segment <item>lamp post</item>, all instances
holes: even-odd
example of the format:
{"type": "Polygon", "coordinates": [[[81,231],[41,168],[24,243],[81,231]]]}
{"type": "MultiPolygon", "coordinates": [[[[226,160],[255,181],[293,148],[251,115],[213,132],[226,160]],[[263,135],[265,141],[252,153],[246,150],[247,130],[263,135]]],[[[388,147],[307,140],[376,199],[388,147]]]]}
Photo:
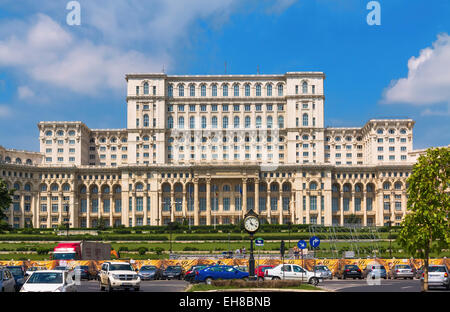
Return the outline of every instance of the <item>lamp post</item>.
{"type": "Polygon", "coordinates": [[[246,231],[250,234],[250,247],[249,268],[249,278],[254,280],[255,276],[255,263],[253,246],[254,234],[258,231],[259,227],[259,218],[258,214],[253,211],[253,209],[250,209],[244,216],[244,227],[246,231]]]}
{"type": "Polygon", "coordinates": [[[391,234],[392,221],[390,219],[387,223],[389,224],[389,250],[390,257],[392,260],[392,248],[391,243],[392,239],[391,234]]]}

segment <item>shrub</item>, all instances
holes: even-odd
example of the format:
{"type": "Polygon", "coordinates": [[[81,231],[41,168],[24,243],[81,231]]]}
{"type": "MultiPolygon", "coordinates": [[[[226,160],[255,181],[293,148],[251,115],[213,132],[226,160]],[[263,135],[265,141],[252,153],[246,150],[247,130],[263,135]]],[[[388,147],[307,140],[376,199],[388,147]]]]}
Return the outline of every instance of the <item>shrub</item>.
{"type": "Polygon", "coordinates": [[[128,251],[128,247],[126,246],[120,246],[119,248],[119,252],[124,251],[128,251]]]}
{"type": "Polygon", "coordinates": [[[47,248],[37,248],[37,250],[36,250],[38,255],[47,255],[51,249],[47,248]]]}
{"type": "Polygon", "coordinates": [[[161,255],[163,253],[164,249],[165,248],[160,247],[156,247],[155,249],[154,247],[154,250],[157,255],[161,255]]]}
{"type": "Polygon", "coordinates": [[[189,247],[187,246],[183,248],[183,251],[198,251],[199,249],[195,247],[189,247]]]}
{"type": "Polygon", "coordinates": [[[138,250],[139,255],[144,255],[148,250],[148,248],[146,247],[139,247],[138,250]]]}

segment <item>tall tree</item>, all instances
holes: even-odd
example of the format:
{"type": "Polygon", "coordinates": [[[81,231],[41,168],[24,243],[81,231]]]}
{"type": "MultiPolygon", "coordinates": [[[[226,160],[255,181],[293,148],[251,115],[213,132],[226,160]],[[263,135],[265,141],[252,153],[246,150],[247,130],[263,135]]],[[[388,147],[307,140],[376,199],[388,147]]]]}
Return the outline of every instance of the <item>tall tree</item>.
{"type": "Polygon", "coordinates": [[[14,190],[8,190],[7,186],[5,181],[0,178],[0,230],[3,229],[8,229],[9,227],[8,223],[6,221],[7,216],[5,212],[5,210],[9,208],[12,202],[12,197],[14,193],[14,190]]]}
{"type": "Polygon", "coordinates": [[[428,274],[429,256],[432,251],[439,251],[444,248],[448,248],[450,241],[450,222],[449,218],[450,202],[450,147],[440,148],[428,149],[425,155],[419,157],[418,161],[413,167],[412,173],[408,180],[409,186],[407,190],[408,197],[407,206],[408,212],[401,224],[402,226],[398,239],[400,245],[414,257],[421,257],[425,261],[423,290],[428,291],[428,274]]]}

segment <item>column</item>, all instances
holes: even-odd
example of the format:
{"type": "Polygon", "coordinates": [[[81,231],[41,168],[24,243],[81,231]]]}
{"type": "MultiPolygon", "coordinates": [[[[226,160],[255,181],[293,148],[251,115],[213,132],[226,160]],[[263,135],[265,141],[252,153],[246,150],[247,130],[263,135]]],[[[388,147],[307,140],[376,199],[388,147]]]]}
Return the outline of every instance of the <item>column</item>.
{"type": "Polygon", "coordinates": [[[247,211],[247,178],[243,178],[242,181],[242,217],[247,211]]]}
{"type": "Polygon", "coordinates": [[[306,223],[309,224],[310,224],[310,214],[311,216],[310,210],[311,212],[310,207],[311,209],[310,204],[310,195],[309,190],[306,194],[306,223]]]}
{"type": "Polygon", "coordinates": [[[267,217],[268,223],[271,224],[271,214],[270,197],[271,199],[270,193],[271,195],[269,185],[268,183],[267,194],[266,205],[267,217]]]}
{"type": "Polygon", "coordinates": [[[198,226],[199,224],[199,204],[198,189],[199,191],[198,183],[198,179],[195,179],[194,182],[194,225],[198,226]]]}
{"type": "Polygon", "coordinates": [[[318,224],[322,225],[321,221],[322,215],[322,201],[323,191],[319,191],[321,192],[316,196],[317,200],[316,202],[318,214],[317,215],[317,224],[318,224]]]}
{"type": "Polygon", "coordinates": [[[332,225],[332,201],[332,194],[331,190],[327,190],[325,193],[325,210],[324,215],[325,213],[325,217],[324,221],[325,225],[330,226],[332,225]]]}
{"type": "Polygon", "coordinates": [[[25,208],[24,196],[22,193],[20,196],[20,207],[21,213],[20,222],[19,224],[20,228],[24,228],[25,222],[25,211],[24,206],[25,208]]]}
{"type": "MultiPolygon", "coordinates": [[[[292,225],[293,224],[295,224],[296,213],[295,210],[295,191],[291,190],[291,196],[290,200],[289,207],[291,218],[292,225]]],[[[293,183],[290,184],[293,185],[293,183]]]]}
{"type": "Polygon", "coordinates": [[[37,228],[38,223],[36,221],[36,216],[40,215],[39,214],[39,210],[35,208],[36,203],[35,196],[36,195],[35,193],[31,193],[31,204],[32,218],[33,228],[37,228]]]}
{"type": "Polygon", "coordinates": [[[170,199],[170,218],[171,222],[174,222],[174,212],[176,204],[175,202],[174,193],[173,185],[171,186],[170,199]]]}
{"type": "Polygon", "coordinates": [[[183,218],[186,218],[187,216],[187,205],[186,188],[186,184],[183,184],[182,202],[182,212],[183,218]]]}
{"type": "Polygon", "coordinates": [[[376,217],[375,224],[378,226],[383,226],[384,224],[384,215],[383,198],[383,194],[381,189],[379,189],[377,190],[376,199],[376,203],[375,210],[376,208],[376,213],[377,219],[376,217]]]}
{"type": "Polygon", "coordinates": [[[158,207],[157,212],[156,225],[161,225],[162,223],[162,192],[160,191],[158,191],[158,207]]]}
{"type": "Polygon", "coordinates": [[[280,186],[279,193],[279,203],[278,207],[279,215],[279,224],[283,224],[283,209],[282,205],[283,207],[282,196],[282,191],[280,186]]]}
{"type": "Polygon", "coordinates": [[[390,197],[390,208],[391,222],[395,222],[395,193],[393,192],[391,192],[390,197]]]}
{"type": "Polygon", "coordinates": [[[255,195],[254,204],[255,212],[259,214],[259,179],[255,179],[254,184],[254,197],[255,195]]]}
{"type": "Polygon", "coordinates": [[[367,211],[366,207],[367,193],[368,192],[364,191],[363,194],[361,201],[361,208],[363,211],[363,226],[367,226],[367,211]]]}
{"type": "Polygon", "coordinates": [[[130,192],[132,205],[132,214],[131,216],[132,220],[132,224],[128,226],[136,226],[136,192],[134,191],[132,192],[130,192]]]}
{"type": "Polygon", "coordinates": [[[51,194],[47,193],[47,228],[51,228],[51,218],[52,220],[51,213],[52,208],[51,205],[51,194]]]}
{"type": "Polygon", "coordinates": [[[340,193],[340,208],[339,206],[340,210],[340,225],[343,226],[344,224],[344,209],[343,204],[344,194],[341,190],[340,193]]]}
{"type": "Polygon", "coordinates": [[[109,204],[110,209],[109,214],[109,221],[110,227],[113,227],[114,223],[113,225],[113,207],[114,209],[113,200],[113,196],[111,192],[108,197],[110,203],[109,204]]]}
{"type": "MultiPolygon", "coordinates": [[[[87,205],[86,210],[86,227],[89,228],[90,228],[90,218],[91,202],[90,193],[87,191],[86,196],[87,205]]],[[[87,190],[90,189],[87,186],[87,190]]]]}
{"type": "Polygon", "coordinates": [[[103,219],[103,211],[104,207],[103,200],[102,196],[101,187],[99,188],[98,199],[98,210],[97,219],[98,225],[100,225],[100,221],[101,216],[103,219]]]}
{"type": "Polygon", "coordinates": [[[207,178],[206,181],[206,225],[211,225],[211,178],[207,178]]]}

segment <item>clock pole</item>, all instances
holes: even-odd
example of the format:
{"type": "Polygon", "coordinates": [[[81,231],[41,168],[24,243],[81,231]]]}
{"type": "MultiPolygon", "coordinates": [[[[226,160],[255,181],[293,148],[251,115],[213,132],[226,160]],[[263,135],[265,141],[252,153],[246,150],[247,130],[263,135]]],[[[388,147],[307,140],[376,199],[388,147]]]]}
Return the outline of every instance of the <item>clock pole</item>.
{"type": "Polygon", "coordinates": [[[254,281],[255,277],[255,266],[254,251],[253,246],[254,234],[259,228],[258,214],[256,214],[251,208],[246,214],[244,217],[244,224],[246,230],[250,236],[250,253],[248,265],[249,265],[249,279],[254,281]],[[256,228],[247,228],[247,222],[245,222],[248,219],[254,219],[256,222],[256,228]]]}

